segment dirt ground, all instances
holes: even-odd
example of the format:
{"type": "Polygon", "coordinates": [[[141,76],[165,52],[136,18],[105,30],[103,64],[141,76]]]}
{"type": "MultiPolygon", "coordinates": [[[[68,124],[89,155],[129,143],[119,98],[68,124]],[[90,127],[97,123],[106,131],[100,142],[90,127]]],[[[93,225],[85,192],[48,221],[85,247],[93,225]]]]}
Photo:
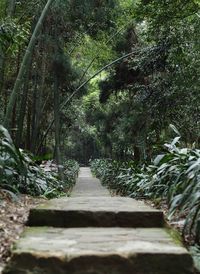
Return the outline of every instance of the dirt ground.
{"type": "Polygon", "coordinates": [[[19,237],[23,230],[28,216],[29,209],[32,208],[45,201],[45,199],[40,198],[34,198],[28,195],[24,195],[16,196],[0,190],[0,273],[6,263],[10,258],[10,251],[13,244],[19,237]]]}

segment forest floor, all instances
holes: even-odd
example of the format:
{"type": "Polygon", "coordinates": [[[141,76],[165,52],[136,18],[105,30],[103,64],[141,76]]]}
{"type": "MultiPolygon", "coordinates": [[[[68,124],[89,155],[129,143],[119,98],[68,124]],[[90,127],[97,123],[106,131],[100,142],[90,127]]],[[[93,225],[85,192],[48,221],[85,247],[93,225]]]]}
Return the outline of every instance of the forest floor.
{"type": "Polygon", "coordinates": [[[0,190],[0,274],[2,269],[7,262],[10,258],[10,251],[13,244],[19,237],[23,230],[27,219],[30,208],[35,207],[46,199],[41,198],[34,198],[27,195],[13,196],[0,190]]]}

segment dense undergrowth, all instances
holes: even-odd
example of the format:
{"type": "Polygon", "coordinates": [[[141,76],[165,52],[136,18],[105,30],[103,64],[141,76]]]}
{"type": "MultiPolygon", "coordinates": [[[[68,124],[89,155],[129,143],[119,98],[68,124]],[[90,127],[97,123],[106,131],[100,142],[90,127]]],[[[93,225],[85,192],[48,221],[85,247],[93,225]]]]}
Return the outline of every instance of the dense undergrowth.
{"type": "Polygon", "coordinates": [[[184,235],[190,235],[195,242],[200,242],[200,149],[178,148],[179,137],[176,137],[170,144],[166,144],[162,154],[158,155],[150,164],[138,165],[133,161],[122,162],[109,159],[100,159],[94,160],[91,164],[92,172],[99,178],[100,178],[103,184],[114,190],[122,195],[127,195],[134,198],[145,199],[152,199],[157,203],[162,201],[166,201],[169,208],[169,218],[173,217],[174,213],[178,214],[186,219],[183,231],[184,235]]]}
{"type": "Polygon", "coordinates": [[[79,167],[78,163],[73,160],[68,160],[64,162],[64,181],[59,180],[57,170],[51,171],[53,170],[46,171],[39,166],[35,163],[32,156],[22,150],[18,149],[14,144],[7,130],[2,126],[0,126],[0,188],[11,193],[18,193],[29,194],[33,196],[38,196],[42,195],[48,198],[51,198],[59,196],[69,191],[75,182],[78,173],[79,167]]]}

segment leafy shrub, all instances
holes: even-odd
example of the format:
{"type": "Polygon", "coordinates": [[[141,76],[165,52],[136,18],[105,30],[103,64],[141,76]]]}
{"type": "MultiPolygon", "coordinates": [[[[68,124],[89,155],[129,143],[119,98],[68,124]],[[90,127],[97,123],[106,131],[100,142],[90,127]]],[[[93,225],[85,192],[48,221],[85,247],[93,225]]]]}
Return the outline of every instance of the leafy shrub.
{"type": "Polygon", "coordinates": [[[173,216],[175,212],[181,214],[185,214],[186,218],[184,229],[184,233],[196,237],[196,241],[200,241],[200,234],[199,230],[200,226],[200,150],[198,149],[179,148],[177,145],[180,137],[176,137],[170,144],[165,144],[165,151],[154,159],[149,165],[145,165],[141,167],[135,166],[132,162],[122,163],[106,159],[95,160],[91,163],[91,167],[94,174],[102,180],[102,182],[122,195],[127,195],[134,198],[156,199],[158,201],[162,199],[166,200],[169,206],[169,217],[173,216]]]}
{"type": "Polygon", "coordinates": [[[33,195],[34,196],[43,195],[49,198],[57,197],[58,196],[69,190],[74,183],[79,169],[78,162],[71,160],[66,161],[64,165],[65,173],[65,182],[59,181],[57,171],[46,172],[41,168],[35,164],[30,155],[29,155],[22,150],[16,148],[8,132],[4,127],[0,125],[0,188],[6,189],[15,192],[33,195]]]}
{"type": "Polygon", "coordinates": [[[18,186],[16,185],[21,185],[22,181],[22,178],[26,178],[28,173],[28,166],[27,162],[31,161],[30,160],[29,158],[24,155],[22,151],[21,151],[15,147],[11,138],[8,132],[4,127],[0,125],[0,179],[0,185],[4,187],[13,189],[18,190],[14,188],[18,186]]]}
{"type": "Polygon", "coordinates": [[[64,174],[65,180],[67,185],[71,187],[75,184],[76,180],[76,178],[78,175],[79,169],[79,165],[77,161],[73,160],[69,160],[65,161],[63,165],[64,165],[64,174]]]}

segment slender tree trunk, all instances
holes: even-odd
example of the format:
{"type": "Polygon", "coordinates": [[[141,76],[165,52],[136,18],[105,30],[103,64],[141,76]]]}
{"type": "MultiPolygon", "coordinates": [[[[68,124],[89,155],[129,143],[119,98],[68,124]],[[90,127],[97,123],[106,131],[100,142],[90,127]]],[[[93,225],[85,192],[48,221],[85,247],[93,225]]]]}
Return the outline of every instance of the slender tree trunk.
{"type": "Polygon", "coordinates": [[[21,102],[19,114],[17,125],[17,131],[16,138],[16,142],[15,142],[17,147],[20,147],[22,142],[23,128],[25,115],[26,111],[27,99],[28,95],[27,91],[28,87],[28,78],[27,78],[24,84],[24,88],[23,93],[21,100],[21,102]]]}
{"type": "MultiPolygon", "coordinates": [[[[28,106],[27,105],[29,89],[29,79],[33,79],[32,78],[32,58],[28,64],[28,69],[25,75],[23,87],[23,92],[21,95],[21,102],[18,115],[17,125],[16,144],[17,147],[20,147],[23,142],[22,141],[24,121],[26,114],[28,106]]],[[[33,81],[31,80],[31,85],[33,85],[33,81]]],[[[25,144],[24,145],[25,147],[25,144]]]]}
{"type": "MultiPolygon", "coordinates": [[[[3,49],[0,44],[0,95],[2,100],[1,104],[3,104],[3,96],[4,79],[5,65],[5,60],[6,58],[5,53],[3,49]]],[[[8,0],[7,5],[5,7],[5,16],[8,16],[13,17],[15,10],[16,0],[8,0]]]]}
{"type": "Polygon", "coordinates": [[[4,77],[5,61],[5,56],[2,48],[1,47],[0,45],[0,94],[1,96],[3,92],[2,92],[4,81],[4,77]]]}
{"type": "Polygon", "coordinates": [[[8,16],[12,16],[11,17],[14,15],[15,11],[16,4],[16,0],[9,0],[8,3],[7,8],[7,12],[8,16]]]}
{"type": "Polygon", "coordinates": [[[64,179],[63,177],[62,158],[60,147],[60,112],[59,95],[59,87],[58,78],[55,74],[54,83],[54,110],[55,128],[55,152],[56,160],[58,167],[58,171],[60,179],[64,179]]]}
{"type": "Polygon", "coordinates": [[[36,146],[38,142],[38,139],[41,122],[42,110],[43,110],[42,105],[42,97],[45,85],[46,73],[45,54],[43,54],[42,64],[41,73],[41,78],[42,76],[40,88],[37,91],[36,97],[35,100],[35,110],[34,125],[32,133],[32,142],[31,151],[34,153],[36,153],[36,146]]]}
{"type": "Polygon", "coordinates": [[[30,99],[28,99],[27,114],[27,125],[26,140],[26,149],[29,150],[30,150],[31,138],[31,108],[32,110],[30,99]]]}
{"type": "Polygon", "coordinates": [[[12,112],[17,98],[19,94],[19,91],[22,85],[25,72],[26,72],[28,65],[29,62],[32,56],[34,48],[38,35],[39,34],[42,27],[43,22],[49,10],[51,5],[55,0],[48,0],[46,5],[45,6],[37,23],[29,43],[24,56],[15,84],[11,95],[8,104],[4,121],[4,126],[9,129],[12,115],[12,112]]]}
{"type": "MultiPolygon", "coordinates": [[[[34,87],[32,95],[32,101],[31,114],[32,112],[31,119],[31,140],[32,140],[34,129],[35,131],[35,121],[36,111],[37,99],[38,85],[37,81],[38,79],[36,75],[34,83],[34,87]]],[[[33,152],[32,147],[32,141],[31,143],[31,148],[30,146],[31,152],[33,152]]]]}

